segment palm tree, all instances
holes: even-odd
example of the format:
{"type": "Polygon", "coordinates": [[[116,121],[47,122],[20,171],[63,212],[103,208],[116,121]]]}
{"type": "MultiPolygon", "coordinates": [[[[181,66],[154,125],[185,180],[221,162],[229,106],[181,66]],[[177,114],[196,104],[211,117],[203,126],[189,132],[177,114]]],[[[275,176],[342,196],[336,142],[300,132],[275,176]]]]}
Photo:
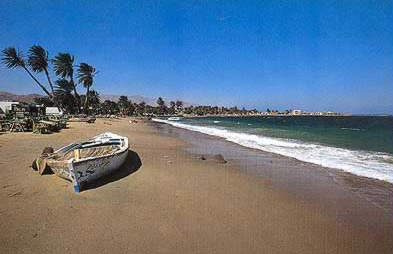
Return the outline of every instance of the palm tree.
{"type": "Polygon", "coordinates": [[[90,90],[89,93],[89,105],[92,105],[97,107],[100,103],[100,97],[98,92],[94,90],[90,90]]]}
{"type": "Polygon", "coordinates": [[[120,96],[118,100],[118,105],[120,110],[123,115],[127,115],[128,113],[129,106],[133,103],[130,101],[129,101],[127,96],[120,96]]]}
{"type": "Polygon", "coordinates": [[[54,103],[46,96],[42,96],[44,97],[37,97],[33,99],[34,103],[44,105],[46,107],[53,107],[54,105],[54,103]]]}
{"type": "Polygon", "coordinates": [[[179,111],[181,111],[183,107],[183,102],[178,100],[176,102],[176,109],[179,111]]]}
{"type": "Polygon", "coordinates": [[[64,79],[60,79],[56,81],[56,86],[54,92],[56,99],[56,101],[60,104],[61,108],[67,111],[67,112],[71,112],[75,111],[75,99],[72,95],[71,93],[73,88],[73,86],[68,80],[64,79]]]}
{"type": "Polygon", "coordinates": [[[165,114],[167,110],[167,108],[165,104],[165,102],[160,96],[157,101],[158,106],[159,110],[160,115],[161,114],[165,114]]]}
{"type": "Polygon", "coordinates": [[[36,79],[26,66],[26,62],[23,58],[23,56],[22,52],[18,50],[14,47],[6,47],[2,52],[2,63],[8,68],[12,69],[17,68],[21,68],[25,70],[28,74],[40,87],[44,92],[48,95],[49,99],[53,100],[53,95],[36,79]]]}
{"type": "Polygon", "coordinates": [[[79,83],[83,84],[86,89],[86,95],[84,105],[84,110],[86,114],[88,110],[88,100],[90,87],[93,85],[93,79],[96,73],[97,73],[95,68],[92,66],[86,63],[82,63],[79,65],[78,72],[78,78],[79,83]]]}
{"type": "Polygon", "coordinates": [[[176,105],[175,101],[170,101],[170,107],[171,109],[175,109],[176,105]]]}
{"type": "Polygon", "coordinates": [[[61,77],[62,78],[69,78],[69,82],[73,87],[73,92],[77,103],[78,109],[79,111],[81,104],[81,100],[79,95],[76,89],[77,85],[74,81],[73,78],[74,71],[73,66],[74,60],[74,56],[68,53],[58,53],[53,60],[55,73],[56,75],[61,77]]]}
{"type": "Polygon", "coordinates": [[[137,109],[138,113],[139,114],[143,116],[143,115],[146,111],[146,103],[143,101],[141,102],[137,105],[137,109]]]}
{"type": "MultiPolygon", "coordinates": [[[[90,89],[89,93],[88,102],[89,107],[90,109],[91,107],[96,114],[98,110],[99,111],[102,105],[100,103],[100,97],[98,92],[93,89],[90,89]]],[[[80,97],[81,101],[85,101],[86,97],[86,95],[82,94],[84,95],[80,95],[80,97]]]]}
{"type": "Polygon", "coordinates": [[[52,92],[53,94],[54,90],[53,85],[50,79],[48,69],[48,53],[42,46],[36,45],[38,46],[34,46],[30,47],[29,51],[28,64],[31,68],[33,72],[39,73],[44,72],[46,76],[52,92]]]}
{"type": "Polygon", "coordinates": [[[119,109],[117,104],[115,104],[117,103],[109,100],[106,100],[106,102],[105,100],[103,104],[102,102],[102,107],[105,114],[115,114],[119,112],[119,109]]]}

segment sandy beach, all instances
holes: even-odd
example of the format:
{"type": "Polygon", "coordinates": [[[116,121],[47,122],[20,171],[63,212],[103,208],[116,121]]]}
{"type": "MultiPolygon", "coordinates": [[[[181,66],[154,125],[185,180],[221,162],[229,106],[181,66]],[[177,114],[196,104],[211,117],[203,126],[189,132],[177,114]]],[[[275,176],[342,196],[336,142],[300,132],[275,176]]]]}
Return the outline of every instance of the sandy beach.
{"type": "MultiPolygon", "coordinates": [[[[201,160],[198,154],[190,152],[193,144],[174,131],[163,130],[148,122],[129,123],[129,119],[113,120],[98,119],[95,124],[71,123],[68,129],[49,135],[38,135],[30,133],[8,133],[0,135],[0,253],[391,253],[393,249],[393,224],[392,215],[386,208],[375,205],[362,199],[352,191],[346,191],[344,187],[337,188],[331,177],[315,182],[309,187],[305,178],[276,181],[277,175],[270,178],[248,173],[253,168],[252,164],[245,165],[241,160],[227,158],[228,164],[213,159],[201,160]],[[53,175],[40,175],[29,167],[45,146],[58,148],[72,142],[86,139],[105,131],[110,131],[128,137],[131,145],[128,160],[119,171],[92,184],[79,194],[74,193],[71,183],[53,175]]],[[[268,172],[270,166],[263,164],[268,172]]],[[[208,146],[217,141],[212,139],[208,146]]],[[[322,178],[315,176],[313,180],[322,178]]]]}

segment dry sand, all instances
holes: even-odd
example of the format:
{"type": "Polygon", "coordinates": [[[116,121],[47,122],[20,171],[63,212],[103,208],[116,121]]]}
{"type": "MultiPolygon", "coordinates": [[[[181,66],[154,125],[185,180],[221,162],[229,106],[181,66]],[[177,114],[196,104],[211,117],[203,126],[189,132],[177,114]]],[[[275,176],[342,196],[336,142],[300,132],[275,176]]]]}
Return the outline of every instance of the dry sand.
{"type": "MultiPolygon", "coordinates": [[[[330,215],[318,206],[301,202],[285,191],[275,188],[265,179],[240,172],[239,166],[234,162],[223,164],[208,160],[203,161],[183,150],[188,144],[179,139],[163,135],[155,128],[146,123],[130,123],[126,120],[99,120],[94,124],[72,123],[69,129],[50,135],[36,135],[29,133],[9,133],[0,135],[0,253],[289,253],[391,253],[393,244],[389,237],[393,233],[382,224],[378,233],[384,237],[375,237],[374,231],[358,230],[340,221],[340,214],[330,215]],[[116,174],[106,177],[79,194],[74,193],[71,183],[52,175],[41,176],[29,167],[45,146],[57,148],[72,142],[86,139],[105,131],[111,131],[128,137],[131,143],[129,160],[116,174]]],[[[371,219],[373,214],[364,214],[371,219]]]]}

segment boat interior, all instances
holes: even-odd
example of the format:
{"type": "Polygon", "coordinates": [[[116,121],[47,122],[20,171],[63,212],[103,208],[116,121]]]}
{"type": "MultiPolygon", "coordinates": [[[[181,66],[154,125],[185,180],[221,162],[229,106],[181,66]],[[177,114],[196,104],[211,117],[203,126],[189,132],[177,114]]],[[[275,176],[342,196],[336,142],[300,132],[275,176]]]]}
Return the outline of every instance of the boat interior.
{"type": "Polygon", "coordinates": [[[51,159],[60,160],[67,160],[73,158],[79,160],[88,158],[93,157],[99,157],[111,155],[115,153],[120,150],[122,146],[124,141],[120,139],[110,139],[109,141],[105,142],[90,141],[82,143],[74,143],[67,146],[55,152],[51,157],[51,159]]]}

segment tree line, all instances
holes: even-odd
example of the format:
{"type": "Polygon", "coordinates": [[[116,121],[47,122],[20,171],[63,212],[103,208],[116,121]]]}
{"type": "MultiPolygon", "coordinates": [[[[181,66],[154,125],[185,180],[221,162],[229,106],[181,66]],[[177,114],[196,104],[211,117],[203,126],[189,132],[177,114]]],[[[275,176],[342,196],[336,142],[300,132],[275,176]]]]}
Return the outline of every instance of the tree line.
{"type": "MultiPolygon", "coordinates": [[[[133,116],[170,116],[193,115],[197,116],[212,115],[228,115],[235,114],[240,115],[255,114],[259,112],[256,110],[251,110],[239,109],[235,107],[226,108],[228,107],[208,106],[184,106],[184,102],[180,100],[165,102],[162,97],[159,97],[156,102],[156,107],[143,102],[133,102],[126,96],[120,96],[117,101],[106,100],[101,102],[99,94],[95,92],[89,96],[89,113],[96,115],[110,115],[133,116]]],[[[36,98],[37,103],[46,105],[51,102],[45,97],[36,98]]]]}

